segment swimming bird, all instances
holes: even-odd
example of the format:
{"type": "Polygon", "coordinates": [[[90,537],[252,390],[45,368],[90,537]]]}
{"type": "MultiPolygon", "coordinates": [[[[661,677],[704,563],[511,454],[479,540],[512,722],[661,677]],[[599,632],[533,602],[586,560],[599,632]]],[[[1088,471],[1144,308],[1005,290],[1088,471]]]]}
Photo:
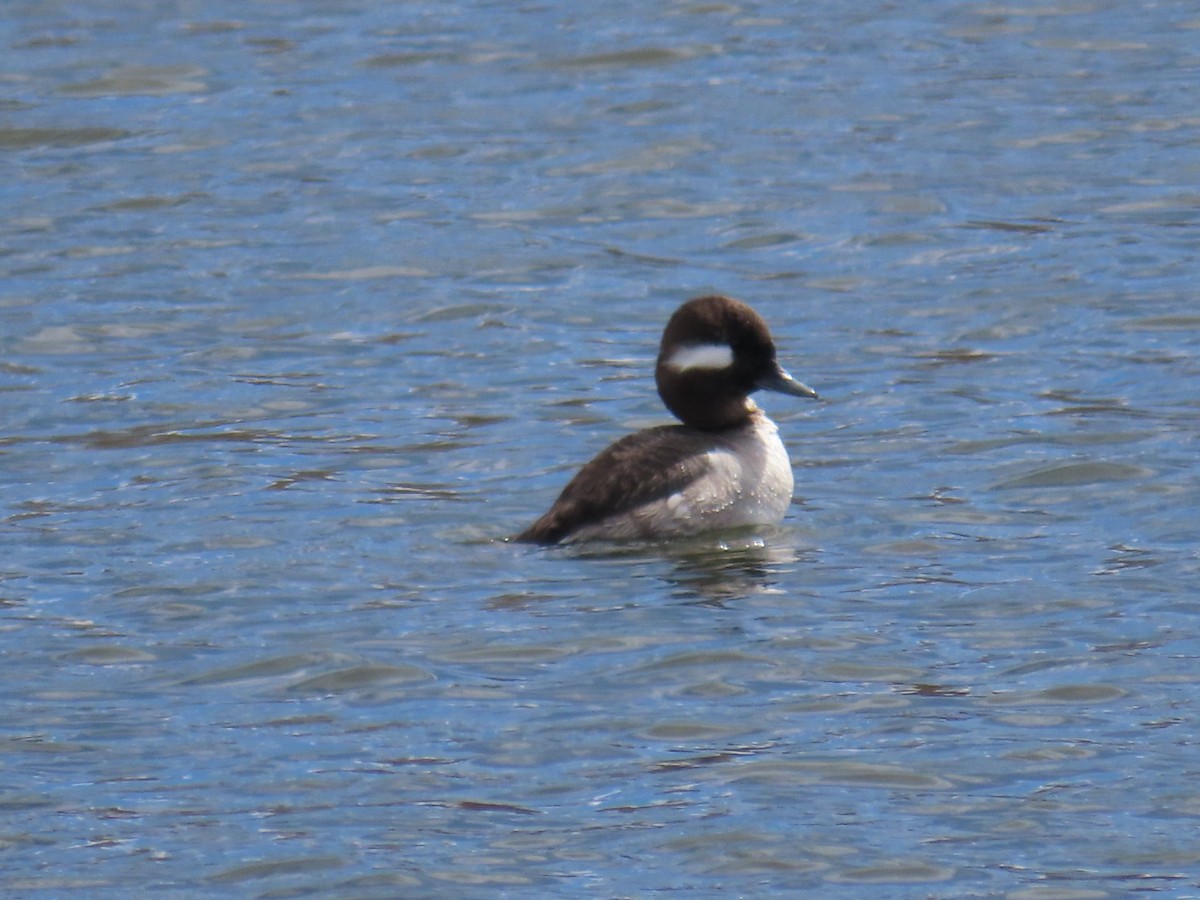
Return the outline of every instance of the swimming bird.
{"type": "Polygon", "coordinates": [[[713,295],[688,300],[675,311],[664,329],[654,374],[660,399],[683,424],[652,427],[623,437],[594,457],[574,476],[548,511],[515,538],[520,541],[549,544],[588,540],[619,540],[673,537],[738,526],[771,525],[781,521],[791,500],[794,482],[790,461],[774,422],[749,398],[752,392],[763,390],[816,399],[818,393],[793,378],[778,364],[776,349],[766,323],[749,305],[725,296],[713,295]]]}

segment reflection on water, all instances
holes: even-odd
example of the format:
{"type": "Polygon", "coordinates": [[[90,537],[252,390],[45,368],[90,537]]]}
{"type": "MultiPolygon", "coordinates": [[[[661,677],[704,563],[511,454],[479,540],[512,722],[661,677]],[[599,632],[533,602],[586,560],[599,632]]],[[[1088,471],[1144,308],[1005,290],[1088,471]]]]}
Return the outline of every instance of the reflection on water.
{"type": "Polygon", "coordinates": [[[1197,149],[1195,15],[1172,5],[1000,7],[860,4],[518,7],[94,4],[85,16],[56,4],[13,2],[0,23],[0,158],[7,165],[0,218],[0,630],[7,893],[419,896],[740,896],[1119,896],[1130,886],[1175,895],[1200,890],[1194,762],[1199,554],[1195,465],[1200,318],[1194,313],[1197,149]],[[715,291],[746,298],[769,318],[791,370],[822,387],[820,409],[771,408],[796,466],[796,502],[782,527],[667,544],[537,549],[504,541],[546,507],[575,465],[622,433],[663,420],[650,376],[662,322],[684,297],[715,291]]]}
{"type": "Polygon", "coordinates": [[[729,532],[670,541],[656,542],[574,544],[542,551],[566,558],[615,563],[619,570],[637,569],[639,563],[657,569],[666,561],[674,565],[670,573],[656,572],[655,578],[676,597],[687,602],[697,602],[720,606],[726,601],[744,600],[757,593],[771,592],[782,573],[794,572],[804,557],[803,550],[781,543],[772,545],[771,538],[790,538],[793,532],[781,529],[737,529],[729,532]]]}

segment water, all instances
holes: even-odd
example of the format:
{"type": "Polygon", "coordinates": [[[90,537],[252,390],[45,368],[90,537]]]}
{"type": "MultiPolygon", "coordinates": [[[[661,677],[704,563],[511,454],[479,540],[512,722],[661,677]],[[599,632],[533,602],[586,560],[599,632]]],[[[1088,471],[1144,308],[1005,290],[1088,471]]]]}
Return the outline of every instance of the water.
{"type": "Polygon", "coordinates": [[[1200,323],[1193,281],[1200,226],[1199,18],[1191,4],[596,4],[592,5],[216,3],[9,3],[0,24],[0,416],[3,886],[9,896],[821,896],[1200,897],[1196,731],[1200,323]],[[781,528],[669,546],[545,551],[503,542],[546,508],[575,467],[621,433],[663,420],[650,371],[661,324],[682,299],[717,289],[753,303],[773,325],[786,367],[823,393],[819,405],[765,397],[795,460],[798,500],[781,528]]]}

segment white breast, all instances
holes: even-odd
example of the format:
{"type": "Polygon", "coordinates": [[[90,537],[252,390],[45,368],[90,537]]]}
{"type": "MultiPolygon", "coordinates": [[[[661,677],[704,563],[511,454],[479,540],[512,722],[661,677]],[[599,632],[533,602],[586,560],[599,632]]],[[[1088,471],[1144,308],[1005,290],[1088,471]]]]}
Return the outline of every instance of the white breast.
{"type": "Polygon", "coordinates": [[[732,527],[776,524],[781,521],[791,501],[794,482],[790,461],[775,424],[760,411],[756,411],[747,425],[729,432],[714,433],[713,448],[706,453],[707,471],[678,493],[580,530],[572,538],[622,539],[687,534],[732,527]]]}

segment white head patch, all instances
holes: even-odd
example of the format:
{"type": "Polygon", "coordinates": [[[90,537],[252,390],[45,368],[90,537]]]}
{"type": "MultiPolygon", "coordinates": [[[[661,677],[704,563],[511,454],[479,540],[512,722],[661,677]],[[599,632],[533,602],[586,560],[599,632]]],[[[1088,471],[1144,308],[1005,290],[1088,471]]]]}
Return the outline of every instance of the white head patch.
{"type": "Polygon", "coordinates": [[[718,370],[727,368],[733,364],[733,349],[727,344],[706,344],[685,345],[674,351],[666,362],[667,366],[679,372],[696,369],[718,370]]]}

